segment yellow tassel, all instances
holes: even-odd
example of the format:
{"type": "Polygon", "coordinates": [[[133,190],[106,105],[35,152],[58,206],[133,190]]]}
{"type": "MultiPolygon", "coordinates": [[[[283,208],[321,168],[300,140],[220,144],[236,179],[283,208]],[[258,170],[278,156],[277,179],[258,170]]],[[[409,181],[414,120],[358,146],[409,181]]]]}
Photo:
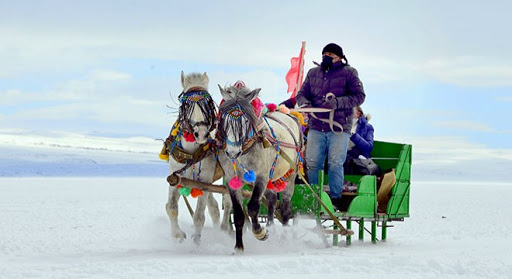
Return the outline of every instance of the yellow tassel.
{"type": "Polygon", "coordinates": [[[296,111],[291,111],[290,114],[298,118],[301,125],[303,126],[307,126],[307,123],[305,123],[304,119],[301,113],[300,113],[296,111]]]}
{"type": "Polygon", "coordinates": [[[175,122],[173,126],[173,128],[171,132],[172,137],[173,136],[176,136],[178,134],[179,128],[180,126],[178,122],[175,122]]]}
{"type": "Polygon", "coordinates": [[[159,157],[160,159],[166,161],[170,160],[169,159],[169,155],[167,154],[161,154],[160,152],[159,157]]]}
{"type": "Polygon", "coordinates": [[[176,136],[178,134],[179,128],[180,127],[177,127],[173,129],[171,133],[172,136],[176,136]]]}
{"type": "Polygon", "coordinates": [[[159,154],[159,158],[162,160],[168,161],[169,157],[169,153],[167,149],[167,144],[166,146],[165,142],[162,148],[160,153],[159,154]]]}

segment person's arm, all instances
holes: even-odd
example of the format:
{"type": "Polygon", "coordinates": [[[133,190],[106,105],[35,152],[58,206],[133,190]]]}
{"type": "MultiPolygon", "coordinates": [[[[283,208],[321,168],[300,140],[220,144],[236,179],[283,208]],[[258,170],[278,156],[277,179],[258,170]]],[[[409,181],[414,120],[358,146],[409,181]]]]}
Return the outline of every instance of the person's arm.
{"type": "Polygon", "coordinates": [[[296,102],[296,98],[295,97],[291,97],[293,98],[290,98],[280,103],[279,106],[282,105],[286,106],[286,107],[291,109],[295,107],[296,102]]]}
{"type": "Polygon", "coordinates": [[[337,102],[337,109],[346,108],[351,108],[362,105],[366,97],[362,83],[359,78],[357,70],[351,67],[351,73],[348,77],[347,82],[348,95],[339,97],[336,98],[337,102]]]}
{"type": "Polygon", "coordinates": [[[372,151],[374,143],[374,129],[372,125],[367,125],[367,133],[365,137],[363,138],[360,134],[356,133],[353,134],[350,139],[363,153],[369,153],[372,151]]]}
{"type": "Polygon", "coordinates": [[[309,75],[310,77],[310,73],[309,71],[302,86],[296,96],[296,101],[298,106],[301,107],[310,107],[312,106],[312,102],[310,86],[310,80],[309,75]]]}

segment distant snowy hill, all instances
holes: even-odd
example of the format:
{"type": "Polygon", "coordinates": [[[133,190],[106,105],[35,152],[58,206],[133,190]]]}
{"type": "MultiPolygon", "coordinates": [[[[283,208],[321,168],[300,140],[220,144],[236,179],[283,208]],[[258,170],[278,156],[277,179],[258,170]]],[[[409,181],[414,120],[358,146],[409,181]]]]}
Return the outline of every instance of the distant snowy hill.
{"type": "MultiPolygon", "coordinates": [[[[141,137],[119,138],[98,137],[64,133],[48,135],[28,135],[24,133],[1,133],[0,138],[0,177],[31,176],[160,176],[165,177],[168,173],[168,167],[167,163],[159,159],[158,155],[162,146],[162,142],[154,139],[141,137]]],[[[501,150],[478,148],[471,146],[449,146],[442,149],[433,147],[423,142],[413,143],[413,154],[412,179],[421,181],[442,180],[472,181],[476,179],[480,181],[509,181],[508,170],[512,169],[512,150],[501,150]]]]}
{"type": "Polygon", "coordinates": [[[64,134],[48,136],[1,134],[0,139],[0,176],[125,176],[165,176],[169,173],[167,163],[159,159],[158,156],[163,142],[148,138],[109,138],[95,137],[72,134],[64,134]]]}

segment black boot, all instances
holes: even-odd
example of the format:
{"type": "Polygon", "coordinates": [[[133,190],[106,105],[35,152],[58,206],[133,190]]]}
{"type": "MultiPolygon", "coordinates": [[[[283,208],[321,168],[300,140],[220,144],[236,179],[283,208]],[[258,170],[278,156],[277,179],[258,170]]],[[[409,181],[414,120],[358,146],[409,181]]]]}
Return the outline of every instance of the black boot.
{"type": "Polygon", "coordinates": [[[340,211],[341,207],[341,198],[332,198],[331,196],[331,201],[333,205],[334,210],[336,211],[340,211]]]}

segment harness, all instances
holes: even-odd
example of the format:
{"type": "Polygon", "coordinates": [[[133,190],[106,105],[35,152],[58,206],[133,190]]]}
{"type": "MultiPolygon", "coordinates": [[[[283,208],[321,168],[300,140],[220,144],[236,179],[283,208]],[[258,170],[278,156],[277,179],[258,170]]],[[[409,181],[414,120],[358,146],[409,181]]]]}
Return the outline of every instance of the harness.
{"type": "MultiPolygon", "coordinates": [[[[286,128],[289,133],[292,137],[294,141],[295,144],[288,143],[284,142],[280,142],[280,145],[283,147],[298,149],[301,145],[303,147],[303,141],[302,131],[303,130],[299,129],[301,136],[299,140],[297,140],[293,132],[290,128],[290,127],[277,118],[272,116],[272,112],[268,112],[264,117],[271,119],[277,122],[286,128]]],[[[270,143],[274,144],[275,141],[277,141],[271,134],[265,131],[263,133],[265,136],[270,142],[270,143]]],[[[297,119],[293,117],[288,114],[285,114],[291,117],[300,127],[300,124],[297,120],[297,119]]],[[[302,148],[300,151],[302,151],[304,148],[302,148]]],[[[268,122],[266,123],[270,126],[268,122]]]]}
{"type": "MultiPolygon", "coordinates": [[[[258,124],[256,130],[253,135],[247,138],[242,144],[242,155],[247,154],[255,145],[255,143],[261,143],[265,149],[271,146],[276,150],[276,155],[269,174],[269,180],[267,184],[267,189],[272,189],[276,192],[283,191],[286,187],[286,181],[291,174],[296,171],[297,165],[299,166],[299,171],[303,174],[303,162],[301,154],[304,148],[303,143],[302,130],[298,129],[301,135],[300,139],[297,139],[290,127],[274,116],[269,112],[258,119],[258,124]],[[272,127],[268,121],[267,118],[271,119],[285,127],[294,140],[294,143],[283,142],[277,139],[277,138],[272,127]],[[275,168],[278,160],[280,156],[288,162],[291,168],[281,177],[276,179],[273,177],[275,168]],[[298,158],[294,162],[281,148],[287,148],[294,149],[298,154],[298,158]]],[[[235,173],[235,177],[229,181],[229,186],[235,190],[241,187],[242,185],[241,179],[237,175],[235,160],[233,158],[232,163],[235,173]]],[[[255,178],[254,172],[245,168],[242,163],[238,160],[239,164],[245,172],[244,176],[244,180],[249,183],[254,182],[255,178]]],[[[244,139],[240,139],[236,142],[232,142],[227,139],[223,146],[227,145],[240,145],[240,142],[244,139]]],[[[286,114],[296,122],[298,127],[301,127],[296,118],[286,114]]]]}
{"type": "Polygon", "coordinates": [[[190,153],[184,150],[180,145],[180,140],[177,140],[177,137],[169,136],[166,140],[164,144],[170,155],[176,161],[181,164],[185,164],[191,161],[195,163],[203,159],[209,155],[210,147],[215,146],[209,142],[205,144],[201,144],[197,150],[193,153],[190,153]]]}
{"type": "Polygon", "coordinates": [[[199,162],[216,151],[216,146],[213,142],[213,139],[209,138],[208,142],[200,145],[195,152],[191,153],[183,149],[181,143],[184,134],[190,134],[193,130],[193,126],[206,125],[210,133],[215,127],[215,104],[209,92],[199,87],[194,87],[186,92],[182,92],[179,96],[180,103],[181,103],[179,116],[173,127],[169,136],[164,143],[164,147],[168,154],[177,162],[186,165],[180,169],[174,172],[173,174],[179,175],[191,166],[199,162]],[[195,106],[198,105],[206,121],[200,121],[191,126],[189,120],[195,106]],[[181,123],[184,127],[179,127],[181,123]]]}

